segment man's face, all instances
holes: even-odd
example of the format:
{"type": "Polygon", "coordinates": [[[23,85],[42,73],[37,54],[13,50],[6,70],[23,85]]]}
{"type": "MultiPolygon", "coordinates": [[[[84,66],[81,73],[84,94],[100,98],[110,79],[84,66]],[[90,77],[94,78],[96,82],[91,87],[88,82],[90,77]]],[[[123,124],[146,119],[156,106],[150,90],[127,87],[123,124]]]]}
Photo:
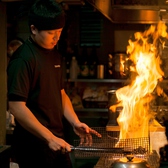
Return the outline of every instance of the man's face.
{"type": "Polygon", "coordinates": [[[57,43],[60,37],[62,30],[62,28],[53,30],[42,30],[40,31],[32,25],[34,27],[31,27],[32,32],[34,41],[40,46],[46,49],[53,49],[54,47],[57,43]]]}

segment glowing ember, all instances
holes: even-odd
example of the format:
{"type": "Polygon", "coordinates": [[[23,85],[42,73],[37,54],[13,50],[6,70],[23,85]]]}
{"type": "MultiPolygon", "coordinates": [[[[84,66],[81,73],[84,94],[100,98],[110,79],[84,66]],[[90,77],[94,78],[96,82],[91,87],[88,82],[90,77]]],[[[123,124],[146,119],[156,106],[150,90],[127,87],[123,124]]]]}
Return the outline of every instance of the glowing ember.
{"type": "MultiPolygon", "coordinates": [[[[153,98],[152,93],[157,86],[158,80],[162,80],[162,77],[164,74],[160,67],[161,62],[160,57],[160,49],[164,47],[164,39],[167,38],[166,26],[163,22],[159,22],[158,25],[152,25],[149,29],[142,33],[140,32],[135,33],[135,41],[130,40],[128,41],[129,45],[127,47],[127,53],[129,58],[132,62],[132,66],[130,67],[132,74],[136,74],[130,85],[121,88],[116,91],[116,95],[119,101],[123,108],[117,120],[120,128],[120,139],[147,137],[149,136],[149,122],[151,118],[154,118],[154,114],[149,109],[149,103],[153,98]]],[[[109,107],[114,110],[114,106],[109,107]]],[[[157,89],[158,91],[162,91],[162,89],[157,89]]]]}

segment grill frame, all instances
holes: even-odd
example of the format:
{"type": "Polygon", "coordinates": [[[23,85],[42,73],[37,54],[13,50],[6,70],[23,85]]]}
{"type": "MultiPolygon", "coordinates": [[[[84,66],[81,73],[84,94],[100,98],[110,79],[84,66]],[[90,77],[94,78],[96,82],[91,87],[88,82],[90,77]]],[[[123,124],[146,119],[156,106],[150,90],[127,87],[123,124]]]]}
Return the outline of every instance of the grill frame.
{"type": "Polygon", "coordinates": [[[91,146],[85,143],[81,145],[78,144],[80,144],[80,140],[74,140],[74,147],[78,147],[87,148],[87,150],[86,151],[76,150],[75,153],[75,157],[78,158],[97,157],[104,156],[105,154],[109,154],[109,149],[107,153],[107,151],[106,149],[114,148],[124,148],[121,151],[116,153],[112,151],[111,153],[116,156],[121,157],[125,156],[125,154],[131,153],[135,155],[135,154],[140,156],[137,157],[141,157],[142,154],[145,155],[150,153],[150,138],[148,137],[137,138],[121,139],[119,141],[119,131],[106,131],[106,128],[104,127],[95,127],[91,128],[99,132],[102,136],[102,138],[100,138],[96,136],[93,135],[93,142],[91,146]],[[100,149],[104,149],[105,150],[100,151],[96,150],[92,150],[94,148],[100,149]]]}
{"type": "Polygon", "coordinates": [[[87,150],[85,151],[75,150],[74,153],[74,157],[77,159],[100,158],[99,159],[97,163],[94,167],[95,168],[102,168],[106,165],[107,168],[110,167],[113,162],[118,159],[125,157],[128,153],[123,151],[128,151],[135,156],[134,157],[140,158],[147,161],[151,167],[152,168],[159,168],[159,157],[156,151],[151,151],[150,148],[150,137],[135,138],[125,139],[120,139],[119,141],[119,131],[107,131],[105,127],[93,127],[91,128],[99,132],[102,136],[102,138],[99,138],[93,135],[93,142],[91,146],[85,143],[81,145],[79,145],[80,143],[80,139],[74,140],[74,147],[78,147],[87,148],[87,150]],[[92,150],[92,148],[105,149],[115,148],[117,143],[120,145],[116,147],[121,147],[125,150],[115,153],[114,152],[110,153],[105,150],[100,151],[92,150]]]}

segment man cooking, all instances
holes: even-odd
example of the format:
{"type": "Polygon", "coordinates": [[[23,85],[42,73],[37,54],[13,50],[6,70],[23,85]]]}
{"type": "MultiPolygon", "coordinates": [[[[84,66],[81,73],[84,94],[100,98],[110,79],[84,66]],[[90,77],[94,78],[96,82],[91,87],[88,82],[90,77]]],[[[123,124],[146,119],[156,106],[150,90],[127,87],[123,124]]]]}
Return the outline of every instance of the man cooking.
{"type": "Polygon", "coordinates": [[[68,152],[71,152],[71,145],[66,142],[64,138],[64,129],[62,120],[64,116],[72,126],[75,132],[81,139],[81,143],[85,142],[90,144],[92,140],[91,133],[101,137],[99,133],[88,127],[85,123],[81,123],[74,111],[69,98],[65,92],[63,85],[61,61],[61,57],[55,47],[60,37],[65,21],[64,13],[58,3],[54,0],[37,0],[32,6],[29,12],[28,18],[31,35],[19,49],[14,53],[12,58],[9,63],[7,71],[8,77],[8,93],[9,109],[16,119],[16,126],[13,135],[14,137],[12,146],[12,150],[16,160],[20,168],[54,168],[59,167],[64,168],[68,168],[72,167],[68,152]],[[63,150],[67,152],[62,153],[63,150]]]}

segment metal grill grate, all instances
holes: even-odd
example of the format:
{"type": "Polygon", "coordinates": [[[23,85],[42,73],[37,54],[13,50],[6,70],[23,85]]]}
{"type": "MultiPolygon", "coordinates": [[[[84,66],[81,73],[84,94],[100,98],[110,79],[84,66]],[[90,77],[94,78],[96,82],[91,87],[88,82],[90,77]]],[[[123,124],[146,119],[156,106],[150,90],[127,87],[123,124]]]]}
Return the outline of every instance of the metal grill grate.
{"type": "Polygon", "coordinates": [[[106,131],[104,127],[95,127],[92,129],[94,129],[100,133],[101,133],[102,137],[103,138],[99,138],[95,136],[93,136],[93,142],[91,146],[87,146],[89,145],[84,143],[85,144],[79,145],[80,143],[79,139],[74,141],[74,146],[77,147],[87,148],[87,151],[75,150],[75,157],[78,158],[94,157],[98,157],[103,156],[107,154],[111,154],[116,157],[119,158],[124,156],[124,155],[129,153],[138,155],[138,157],[144,156],[150,152],[149,137],[138,138],[122,139],[119,140],[119,131],[113,131],[115,132],[109,131],[111,132],[106,131]]]}
{"type": "Polygon", "coordinates": [[[92,129],[94,129],[100,133],[101,133],[102,137],[103,138],[99,138],[95,136],[93,136],[93,144],[90,146],[86,145],[88,144],[79,145],[80,140],[75,140],[74,142],[74,146],[76,147],[80,147],[87,148],[87,151],[83,151],[77,150],[74,152],[75,158],[89,158],[98,157],[99,159],[97,163],[94,167],[95,168],[102,168],[106,167],[107,168],[111,168],[111,164],[116,160],[122,158],[126,156],[127,152],[131,152],[134,156],[135,157],[143,159],[147,161],[150,166],[150,168],[159,168],[159,157],[156,151],[150,151],[150,141],[149,137],[138,138],[122,139],[119,140],[119,131],[108,131],[103,127],[95,127],[92,129]],[[120,148],[123,150],[117,150],[117,153],[115,153],[115,150],[110,153],[107,149],[118,149],[120,148]],[[99,149],[103,149],[104,147],[104,150],[91,150],[96,148],[99,149]]]}

